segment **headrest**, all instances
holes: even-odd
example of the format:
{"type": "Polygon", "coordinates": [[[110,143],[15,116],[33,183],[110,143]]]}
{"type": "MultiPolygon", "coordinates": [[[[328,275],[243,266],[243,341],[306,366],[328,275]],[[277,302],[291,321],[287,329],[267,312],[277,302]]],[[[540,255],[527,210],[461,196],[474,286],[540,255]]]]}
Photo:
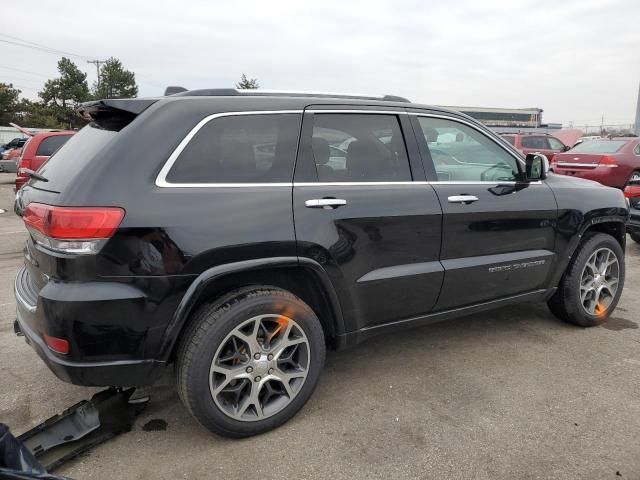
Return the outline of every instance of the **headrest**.
{"type": "Polygon", "coordinates": [[[348,145],[346,168],[350,177],[355,178],[366,177],[375,177],[384,167],[384,159],[380,152],[376,148],[373,144],[366,142],[358,141],[353,141],[348,145]]]}
{"type": "Polygon", "coordinates": [[[320,137],[312,137],[312,149],[316,165],[324,165],[328,163],[330,156],[330,149],[328,141],[324,138],[320,137]]]}

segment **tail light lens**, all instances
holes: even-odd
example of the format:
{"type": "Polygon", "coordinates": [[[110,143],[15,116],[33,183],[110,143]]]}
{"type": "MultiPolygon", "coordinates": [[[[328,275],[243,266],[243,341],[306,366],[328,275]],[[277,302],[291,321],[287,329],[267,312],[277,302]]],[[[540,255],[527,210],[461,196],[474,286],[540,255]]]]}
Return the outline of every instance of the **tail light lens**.
{"type": "Polygon", "coordinates": [[[625,188],[624,193],[625,197],[630,198],[640,198],[640,184],[636,185],[629,185],[625,188]]]}
{"type": "Polygon", "coordinates": [[[112,237],[124,217],[125,212],[122,208],[114,207],[61,207],[35,203],[30,203],[24,211],[23,218],[25,224],[37,243],[52,250],[67,253],[83,253],[87,254],[96,253],[107,240],[112,237]]]}
{"type": "Polygon", "coordinates": [[[604,155],[601,159],[599,163],[599,166],[604,167],[608,167],[613,168],[618,166],[618,165],[614,158],[610,156],[609,156],[604,155]]]}

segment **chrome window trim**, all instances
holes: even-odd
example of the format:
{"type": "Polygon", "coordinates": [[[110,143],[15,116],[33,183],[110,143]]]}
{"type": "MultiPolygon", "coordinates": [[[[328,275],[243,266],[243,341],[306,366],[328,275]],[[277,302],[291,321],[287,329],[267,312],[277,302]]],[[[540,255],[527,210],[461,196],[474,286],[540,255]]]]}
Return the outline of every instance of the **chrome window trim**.
{"type": "MultiPolygon", "coordinates": [[[[514,158],[523,166],[525,166],[525,162],[520,156],[517,150],[513,151],[509,148],[505,148],[505,145],[499,142],[494,138],[488,135],[482,130],[472,123],[463,119],[458,118],[447,115],[437,114],[418,112],[408,112],[414,116],[419,116],[437,118],[443,119],[464,124],[472,128],[482,134],[503,150],[514,158]]],[[[509,143],[505,141],[505,143],[509,143]]]]}
{"type": "Polygon", "coordinates": [[[232,116],[259,115],[294,114],[302,114],[303,110],[271,110],[267,111],[252,111],[224,112],[210,115],[204,118],[194,126],[173,151],[163,166],[156,178],[155,185],[162,188],[184,188],[223,187],[234,188],[243,187],[247,185],[259,187],[262,186],[288,186],[291,182],[283,183],[184,183],[176,183],[168,182],[166,178],[179,156],[199,130],[211,121],[217,118],[232,116]]]}
{"type": "MultiPolygon", "coordinates": [[[[253,115],[300,114],[307,113],[345,113],[407,115],[437,118],[443,119],[464,124],[484,135],[505,151],[511,155],[524,166],[524,161],[509,149],[502,145],[471,122],[448,115],[398,110],[369,110],[358,108],[352,109],[322,109],[290,110],[241,111],[216,113],[205,117],[194,126],[173,151],[161,169],[156,178],[155,185],[161,188],[245,188],[331,186],[369,186],[400,185],[457,185],[511,185],[526,182],[512,181],[432,181],[368,182],[281,182],[259,183],[176,183],[168,182],[166,178],[179,156],[193,138],[204,125],[217,118],[232,116],[253,115]]],[[[528,182],[531,186],[542,182],[528,182]]]]}
{"type": "Polygon", "coordinates": [[[431,183],[427,181],[387,181],[389,182],[381,181],[372,181],[368,182],[293,182],[293,187],[327,186],[382,186],[405,185],[428,185],[431,183]]]}

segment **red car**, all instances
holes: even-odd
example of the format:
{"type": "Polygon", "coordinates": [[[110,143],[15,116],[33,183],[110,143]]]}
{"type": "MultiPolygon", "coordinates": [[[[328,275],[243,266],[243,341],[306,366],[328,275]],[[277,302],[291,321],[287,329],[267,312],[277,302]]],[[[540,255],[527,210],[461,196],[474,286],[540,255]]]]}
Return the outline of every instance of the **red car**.
{"type": "Polygon", "coordinates": [[[15,185],[16,192],[29,180],[29,176],[24,170],[26,169],[35,171],[57,150],[76,132],[72,131],[54,131],[52,132],[43,132],[33,135],[27,142],[22,149],[22,153],[19,160],[18,169],[15,185]]]}
{"type": "Polygon", "coordinates": [[[632,180],[640,180],[640,137],[617,137],[615,138],[586,141],[577,145],[568,152],[556,155],[551,164],[551,170],[559,174],[574,176],[593,180],[605,185],[619,188],[623,188],[632,180]]]}
{"type": "Polygon", "coordinates": [[[569,150],[569,147],[555,137],[547,134],[513,133],[501,134],[501,136],[525,155],[532,153],[543,153],[550,161],[557,154],[569,150]]]}

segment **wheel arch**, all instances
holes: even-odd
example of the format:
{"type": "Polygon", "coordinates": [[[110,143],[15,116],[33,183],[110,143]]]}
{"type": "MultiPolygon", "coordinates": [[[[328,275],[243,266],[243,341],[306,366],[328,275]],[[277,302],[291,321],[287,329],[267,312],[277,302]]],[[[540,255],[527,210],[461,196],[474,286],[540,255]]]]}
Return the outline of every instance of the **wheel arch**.
{"type": "Polygon", "coordinates": [[[201,304],[214,300],[244,287],[253,286],[269,286],[284,289],[299,297],[312,308],[320,320],[328,347],[337,349],[339,338],[345,333],[341,307],[336,293],[330,280],[321,265],[311,259],[292,257],[274,257],[265,259],[241,261],[218,266],[208,269],[198,276],[190,286],[180,302],[165,332],[159,356],[162,360],[170,362],[174,359],[176,349],[181,337],[187,329],[191,315],[201,304]]]}
{"type": "Polygon", "coordinates": [[[565,272],[579,247],[583,242],[585,237],[592,233],[604,233],[613,237],[620,245],[623,251],[625,251],[626,243],[626,218],[619,216],[599,217],[595,216],[581,225],[565,249],[565,254],[561,258],[563,259],[558,267],[554,272],[550,285],[551,288],[558,286],[565,272]]]}

